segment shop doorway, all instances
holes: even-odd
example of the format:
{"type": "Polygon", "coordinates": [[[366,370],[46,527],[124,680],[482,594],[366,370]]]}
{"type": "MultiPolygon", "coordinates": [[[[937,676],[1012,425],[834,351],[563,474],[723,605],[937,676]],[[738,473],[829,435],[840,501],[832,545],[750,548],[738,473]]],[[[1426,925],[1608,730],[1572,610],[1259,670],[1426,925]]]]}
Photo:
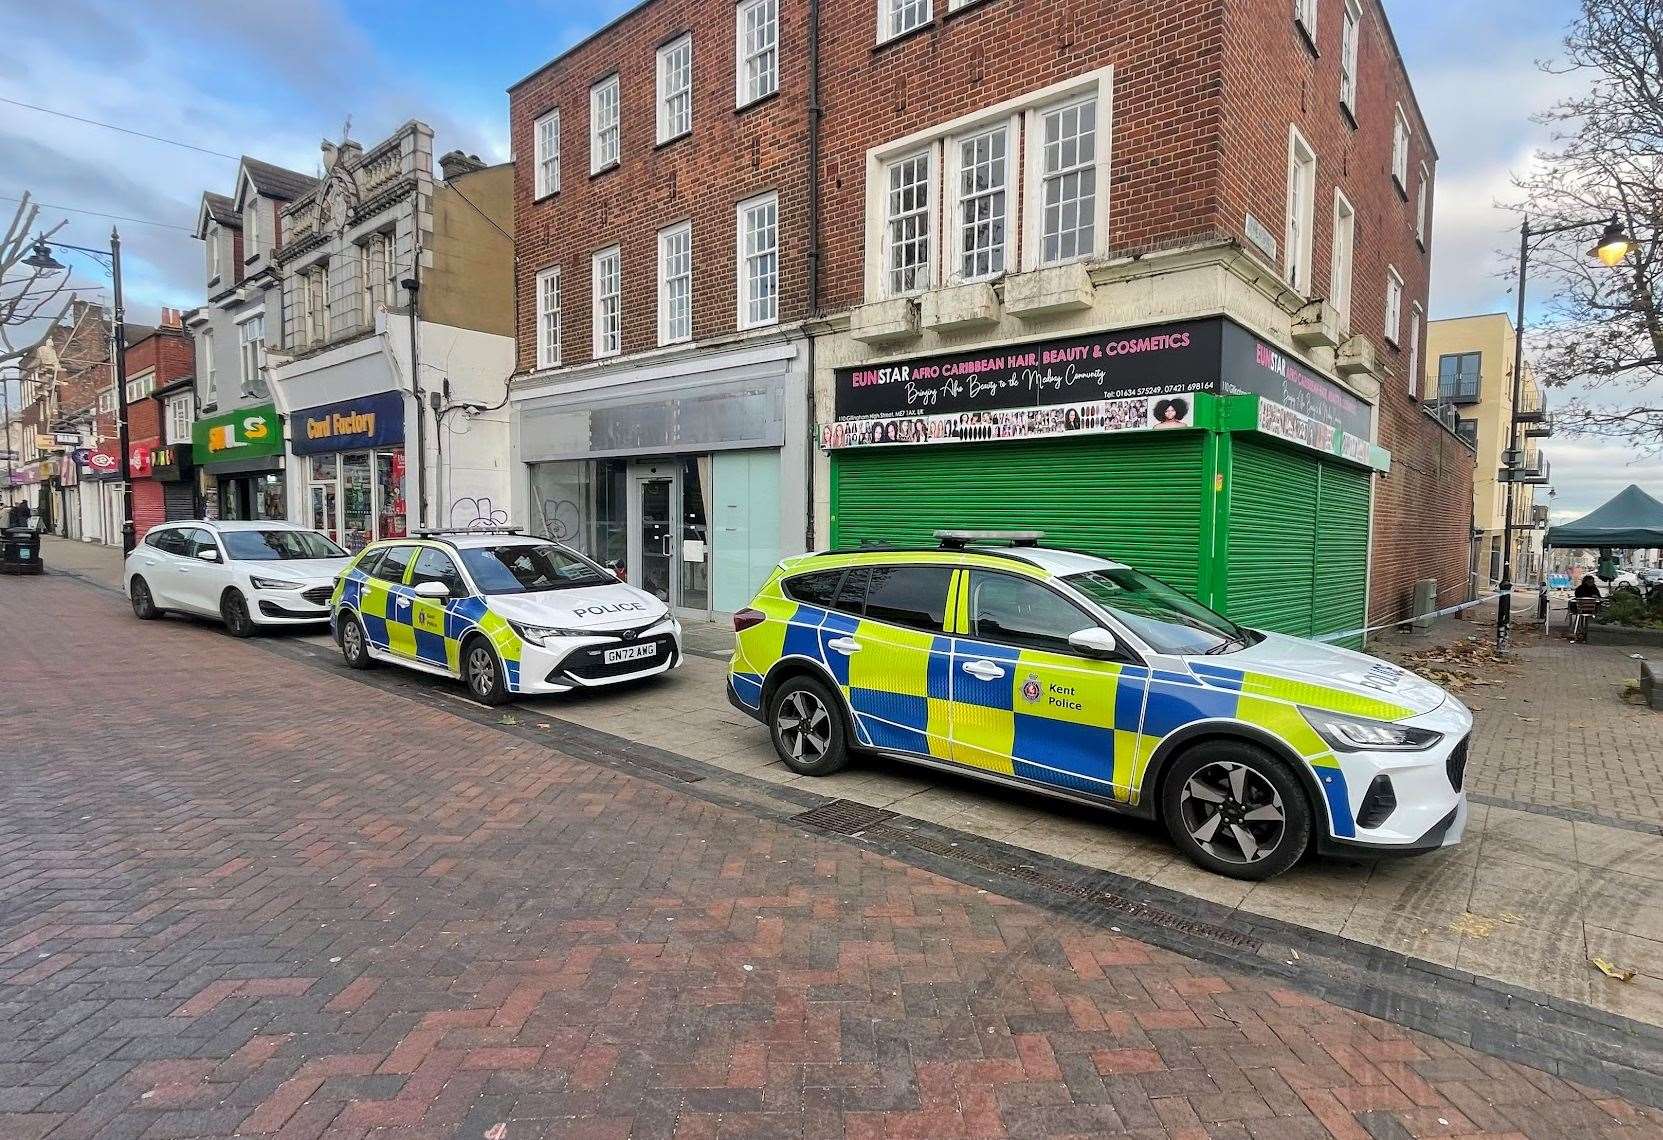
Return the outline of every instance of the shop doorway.
{"type": "Polygon", "coordinates": [[[662,600],[681,615],[706,620],[710,614],[709,502],[710,457],[693,455],[632,463],[630,471],[630,520],[627,566],[628,580],[662,600]]]}

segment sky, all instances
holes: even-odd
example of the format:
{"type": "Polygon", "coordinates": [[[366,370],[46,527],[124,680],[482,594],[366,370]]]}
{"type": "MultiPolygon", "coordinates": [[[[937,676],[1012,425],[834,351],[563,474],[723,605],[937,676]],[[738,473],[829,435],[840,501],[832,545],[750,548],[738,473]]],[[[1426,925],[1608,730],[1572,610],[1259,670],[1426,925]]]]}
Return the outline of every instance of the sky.
{"type": "MultiPolygon", "coordinates": [[[[349,115],[352,137],[373,144],[409,118],[420,118],[435,127],[437,154],[459,147],[492,162],[508,158],[506,87],[627,8],[631,0],[289,0],[277,5],[236,0],[171,0],[166,4],[101,0],[0,0],[0,44],[8,45],[0,77],[0,98],[122,126],[231,156],[246,153],[308,173],[318,169],[320,141],[338,138],[349,115]]],[[[1384,0],[1440,157],[1435,198],[1431,317],[1513,310],[1510,286],[1501,276],[1516,250],[1516,217],[1498,207],[1546,134],[1529,116],[1569,91],[1572,80],[1542,74],[1535,61],[1555,55],[1574,0],[1384,0]]],[[[202,248],[190,235],[203,189],[231,193],[236,160],[139,138],[0,102],[0,218],[26,189],[44,204],[43,221],[70,220],[60,239],[102,247],[112,224],[121,225],[129,319],[152,321],[161,306],[192,308],[202,300],[202,248]],[[74,213],[61,206],[171,224],[169,228],[74,213]]],[[[1663,456],[1639,459],[1612,443],[1561,438],[1544,441],[1554,467],[1555,521],[1575,518],[1633,481],[1663,496],[1663,456]]],[[[95,261],[79,258],[73,276],[91,292],[108,289],[108,277],[95,261]]]]}

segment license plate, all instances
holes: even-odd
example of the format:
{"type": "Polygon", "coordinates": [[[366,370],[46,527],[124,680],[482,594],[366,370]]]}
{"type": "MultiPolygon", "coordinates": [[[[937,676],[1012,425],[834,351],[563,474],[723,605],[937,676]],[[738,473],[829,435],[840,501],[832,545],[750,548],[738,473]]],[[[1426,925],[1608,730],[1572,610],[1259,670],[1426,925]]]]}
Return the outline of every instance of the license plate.
{"type": "Polygon", "coordinates": [[[657,645],[652,643],[603,650],[603,663],[610,665],[635,660],[654,657],[657,653],[657,645]]]}

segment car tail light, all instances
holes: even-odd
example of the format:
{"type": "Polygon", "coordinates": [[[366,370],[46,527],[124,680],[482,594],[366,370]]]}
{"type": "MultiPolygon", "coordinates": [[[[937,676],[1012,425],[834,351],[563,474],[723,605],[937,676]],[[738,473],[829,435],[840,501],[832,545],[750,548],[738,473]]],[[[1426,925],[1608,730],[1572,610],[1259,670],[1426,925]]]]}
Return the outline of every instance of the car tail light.
{"type": "Polygon", "coordinates": [[[736,634],[766,621],[766,615],[761,611],[751,608],[745,608],[733,614],[733,624],[736,634]]]}

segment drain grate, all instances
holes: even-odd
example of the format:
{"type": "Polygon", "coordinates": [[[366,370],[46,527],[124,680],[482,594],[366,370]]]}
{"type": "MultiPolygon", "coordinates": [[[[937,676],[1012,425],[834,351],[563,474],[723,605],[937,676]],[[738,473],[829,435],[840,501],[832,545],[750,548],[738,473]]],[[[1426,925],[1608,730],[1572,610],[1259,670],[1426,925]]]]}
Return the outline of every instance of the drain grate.
{"type": "Polygon", "coordinates": [[[875,825],[896,818],[896,813],[845,799],[837,799],[797,814],[791,818],[797,823],[822,830],[850,836],[860,834],[875,825]]]}
{"type": "Polygon", "coordinates": [[[1067,895],[1084,903],[1086,909],[1098,908],[1104,918],[1113,916],[1139,921],[1250,952],[1258,952],[1260,940],[1234,930],[1169,911],[1099,888],[1095,873],[1083,870],[1079,876],[1066,876],[1015,860],[1008,854],[972,840],[953,843],[891,825],[881,824],[872,828],[866,838],[879,842],[890,842],[1010,878],[1051,893],[1067,895]]]}

